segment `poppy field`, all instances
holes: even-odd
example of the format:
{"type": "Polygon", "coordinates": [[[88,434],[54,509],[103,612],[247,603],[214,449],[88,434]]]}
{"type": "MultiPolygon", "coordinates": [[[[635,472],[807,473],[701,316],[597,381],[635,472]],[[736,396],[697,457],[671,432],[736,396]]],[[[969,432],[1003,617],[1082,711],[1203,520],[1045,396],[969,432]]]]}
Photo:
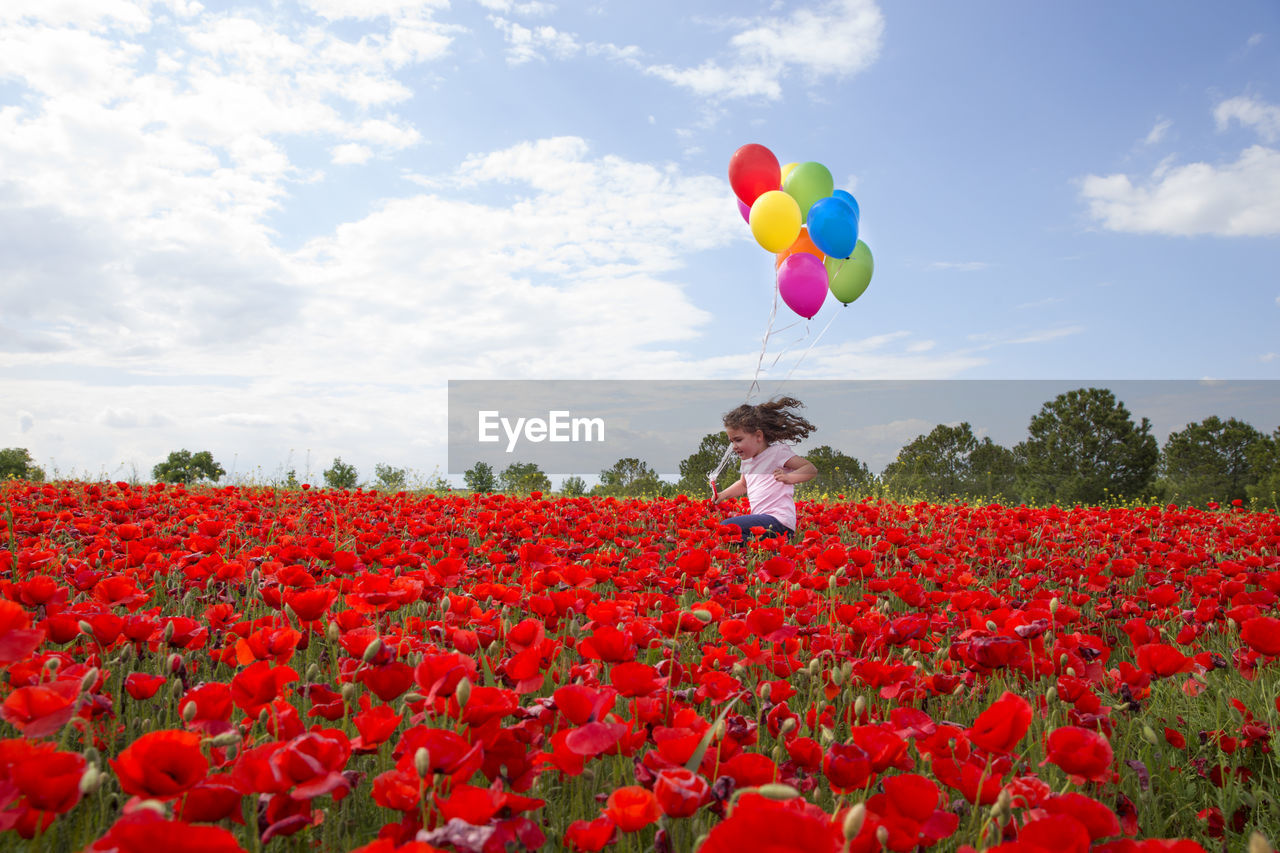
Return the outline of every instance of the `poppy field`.
{"type": "Polygon", "coordinates": [[[1280,821],[1275,735],[1280,709],[1280,516],[1238,509],[1001,507],[834,500],[800,504],[800,538],[736,548],[706,501],[387,494],[376,492],[17,481],[0,484],[0,844],[6,849],[116,851],[704,851],[1000,851],[1004,853],[1271,850],[1280,821]]]}

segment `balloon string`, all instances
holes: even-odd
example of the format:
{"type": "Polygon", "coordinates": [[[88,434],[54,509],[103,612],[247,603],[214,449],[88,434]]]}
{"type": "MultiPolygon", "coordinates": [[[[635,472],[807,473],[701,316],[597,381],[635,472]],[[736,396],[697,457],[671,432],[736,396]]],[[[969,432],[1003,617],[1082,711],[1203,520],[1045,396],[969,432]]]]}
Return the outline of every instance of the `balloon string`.
{"type": "Polygon", "coordinates": [[[797,360],[783,380],[783,384],[790,379],[799,365],[807,356],[819,342],[834,322],[840,312],[832,313],[832,317],[806,350],[797,360]]]}
{"type": "Polygon", "coordinates": [[[775,282],[773,290],[773,300],[766,330],[762,339],[762,345],[752,382],[747,395],[746,400],[749,404],[760,390],[759,377],[776,316],[779,292],[775,282]]]}

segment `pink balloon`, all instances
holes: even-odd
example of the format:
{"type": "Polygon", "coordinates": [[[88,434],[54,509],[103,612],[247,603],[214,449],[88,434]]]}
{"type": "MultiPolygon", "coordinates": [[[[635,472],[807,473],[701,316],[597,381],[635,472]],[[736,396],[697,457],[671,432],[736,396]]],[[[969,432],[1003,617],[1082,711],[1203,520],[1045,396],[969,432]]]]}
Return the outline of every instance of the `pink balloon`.
{"type": "Polygon", "coordinates": [[[816,315],[822,306],[828,291],[828,275],[823,262],[813,255],[805,252],[799,252],[786,257],[778,267],[777,278],[779,292],[784,302],[797,314],[808,319],[816,315]]]}
{"type": "Polygon", "coordinates": [[[744,220],[749,224],[750,222],[750,206],[745,204],[738,198],[737,204],[740,214],[744,220]]]}

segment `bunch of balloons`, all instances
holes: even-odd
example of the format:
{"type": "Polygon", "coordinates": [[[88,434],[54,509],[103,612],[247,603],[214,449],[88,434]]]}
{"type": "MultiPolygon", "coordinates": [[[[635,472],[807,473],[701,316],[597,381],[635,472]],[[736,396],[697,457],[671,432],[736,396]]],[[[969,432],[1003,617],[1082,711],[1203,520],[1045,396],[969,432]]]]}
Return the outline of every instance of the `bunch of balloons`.
{"type": "Polygon", "coordinates": [[[738,199],[739,210],[761,247],[776,254],[775,265],[779,294],[791,310],[808,320],[817,314],[829,292],[846,307],[868,288],[873,272],[873,258],[867,245],[858,238],[860,208],[852,194],[835,187],[831,172],[819,162],[779,164],[777,157],[764,145],[748,144],[736,150],[729,163],[729,182],[738,199]]]}

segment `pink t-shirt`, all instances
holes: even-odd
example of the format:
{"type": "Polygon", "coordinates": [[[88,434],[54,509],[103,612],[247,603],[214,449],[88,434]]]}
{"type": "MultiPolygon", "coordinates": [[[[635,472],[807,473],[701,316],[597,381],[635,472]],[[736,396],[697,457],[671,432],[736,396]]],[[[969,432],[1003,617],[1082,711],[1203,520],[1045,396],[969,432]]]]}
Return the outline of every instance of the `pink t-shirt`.
{"type": "Polygon", "coordinates": [[[774,478],[774,470],[784,466],[788,460],[796,455],[788,444],[776,443],[769,445],[753,458],[741,460],[742,477],[745,481],[751,514],[769,514],[794,532],[797,520],[794,498],[794,485],[780,482],[774,478]]]}

